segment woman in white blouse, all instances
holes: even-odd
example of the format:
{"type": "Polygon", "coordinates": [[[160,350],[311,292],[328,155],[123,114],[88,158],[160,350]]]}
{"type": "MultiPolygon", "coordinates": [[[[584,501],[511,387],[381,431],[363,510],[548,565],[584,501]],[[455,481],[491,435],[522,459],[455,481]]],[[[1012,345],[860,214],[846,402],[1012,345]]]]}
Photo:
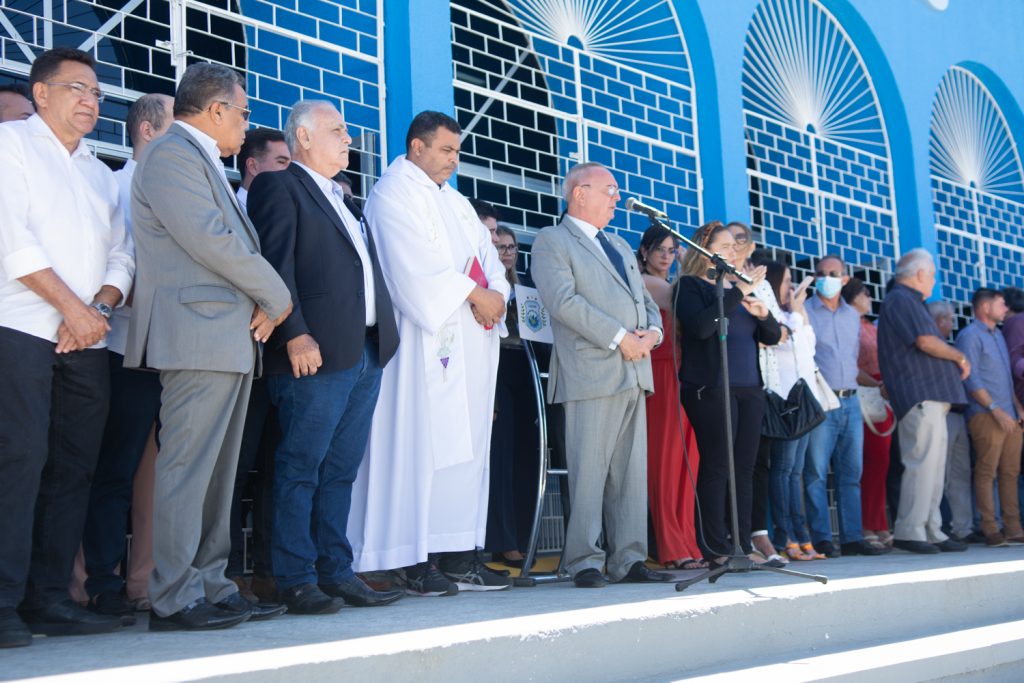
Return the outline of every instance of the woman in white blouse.
{"type": "MultiPolygon", "coordinates": [[[[786,265],[773,261],[765,264],[767,271],[766,281],[770,284],[782,310],[780,322],[789,329],[789,339],[775,347],[774,359],[779,385],[771,388],[784,398],[798,379],[804,379],[819,402],[824,404],[815,379],[815,333],[807,319],[804,307],[808,288],[814,279],[808,276],[794,291],[791,273],[786,265]]],[[[786,441],[775,441],[772,449],[770,474],[771,490],[770,498],[774,531],[772,540],[775,547],[783,549],[788,557],[795,560],[825,559],[825,556],[815,551],[811,542],[803,512],[803,491],[801,476],[809,441],[809,433],[797,439],[786,441]]]]}

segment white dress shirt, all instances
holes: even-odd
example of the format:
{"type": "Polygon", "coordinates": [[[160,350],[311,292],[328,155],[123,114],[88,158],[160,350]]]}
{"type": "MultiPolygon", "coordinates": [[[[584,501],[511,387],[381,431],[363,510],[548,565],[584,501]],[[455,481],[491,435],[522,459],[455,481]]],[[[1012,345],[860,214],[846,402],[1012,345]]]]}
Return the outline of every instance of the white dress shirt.
{"type": "MultiPolygon", "coordinates": [[[[604,250],[604,248],[598,238],[599,229],[593,225],[576,217],[566,214],[565,218],[573,222],[597,247],[600,252],[610,264],[611,262],[604,250]]],[[[627,333],[626,328],[621,328],[614,338],[608,349],[615,350],[627,333]]],[[[650,325],[648,329],[657,331],[659,338],[659,346],[663,337],[663,333],[660,326],[650,325]]]]}
{"type": "MultiPolygon", "coordinates": [[[[0,305],[0,325],[54,342],[63,315],[17,279],[50,267],[84,303],[89,304],[103,285],[115,286],[124,296],[129,292],[134,274],[134,259],[120,203],[117,183],[110,169],[93,155],[83,139],[73,153],[69,153],[38,114],[23,121],[8,122],[0,126],[0,305]]],[[[95,348],[106,346],[103,340],[95,348]]]]}
{"type": "Polygon", "coordinates": [[[355,247],[363,266],[362,271],[364,285],[366,312],[365,323],[368,328],[376,324],[375,293],[373,274],[373,265],[368,252],[366,237],[363,226],[343,203],[343,193],[339,185],[329,178],[312,170],[301,163],[293,160],[292,162],[307,173],[324,194],[330,204],[334,207],[344,226],[352,243],[355,247]]]}
{"type": "MultiPolygon", "coordinates": [[[[134,257],[134,245],[131,232],[131,185],[137,162],[133,159],[129,159],[122,168],[113,174],[118,185],[120,202],[122,207],[128,244],[130,245],[134,257]]],[[[124,355],[126,347],[127,335],[131,312],[130,306],[124,305],[115,309],[109,322],[111,329],[106,338],[108,350],[124,355]]]]}
{"type": "Polygon", "coordinates": [[[245,187],[239,186],[236,192],[236,198],[243,211],[243,212],[247,212],[247,203],[248,191],[245,187]]]}

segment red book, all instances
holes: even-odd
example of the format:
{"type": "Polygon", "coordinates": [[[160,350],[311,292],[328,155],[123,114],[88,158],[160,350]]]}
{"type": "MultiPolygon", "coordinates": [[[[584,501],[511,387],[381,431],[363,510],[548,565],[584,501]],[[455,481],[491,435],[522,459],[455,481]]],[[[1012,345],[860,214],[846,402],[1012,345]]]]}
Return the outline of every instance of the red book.
{"type": "MultiPolygon", "coordinates": [[[[467,262],[464,270],[464,274],[474,281],[479,286],[484,289],[488,289],[488,281],[478,257],[474,256],[467,262]]],[[[485,330],[490,330],[494,326],[485,326],[485,330]]]]}

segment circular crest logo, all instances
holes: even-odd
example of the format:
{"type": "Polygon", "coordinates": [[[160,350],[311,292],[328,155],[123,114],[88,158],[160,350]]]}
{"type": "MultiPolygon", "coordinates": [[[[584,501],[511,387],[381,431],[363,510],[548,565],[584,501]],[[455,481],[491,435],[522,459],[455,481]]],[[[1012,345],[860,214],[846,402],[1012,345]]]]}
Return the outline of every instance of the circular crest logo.
{"type": "Polygon", "coordinates": [[[534,332],[539,332],[543,327],[547,325],[547,314],[540,302],[534,299],[527,299],[523,304],[523,321],[530,330],[534,332]]]}

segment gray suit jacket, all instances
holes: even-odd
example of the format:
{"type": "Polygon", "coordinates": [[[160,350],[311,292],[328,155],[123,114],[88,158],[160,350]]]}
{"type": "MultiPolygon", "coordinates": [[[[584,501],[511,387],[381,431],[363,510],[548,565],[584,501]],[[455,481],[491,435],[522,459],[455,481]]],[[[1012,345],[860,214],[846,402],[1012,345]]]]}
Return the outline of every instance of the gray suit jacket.
{"type": "Polygon", "coordinates": [[[554,346],[551,359],[548,398],[553,403],[608,397],[639,386],[648,393],[654,390],[650,358],[627,363],[618,350],[608,348],[621,328],[631,331],[660,325],[660,315],[656,304],[647,292],[630,246],[617,235],[607,233],[611,243],[621,254],[627,269],[628,282],[623,282],[603,251],[567,218],[558,225],[542,230],[536,237],[531,252],[531,274],[552,320],[554,346]]]}
{"type": "Polygon", "coordinates": [[[136,248],[137,266],[133,305],[124,363],[126,367],[148,367],[164,370],[199,370],[246,373],[252,370],[258,351],[248,326],[256,303],[273,318],[280,316],[290,303],[290,292],[273,267],[260,254],[258,238],[246,214],[242,211],[217,167],[187,130],[175,123],[165,135],[151,143],[142,155],[134,175],[132,187],[133,236],[136,248]]]}

